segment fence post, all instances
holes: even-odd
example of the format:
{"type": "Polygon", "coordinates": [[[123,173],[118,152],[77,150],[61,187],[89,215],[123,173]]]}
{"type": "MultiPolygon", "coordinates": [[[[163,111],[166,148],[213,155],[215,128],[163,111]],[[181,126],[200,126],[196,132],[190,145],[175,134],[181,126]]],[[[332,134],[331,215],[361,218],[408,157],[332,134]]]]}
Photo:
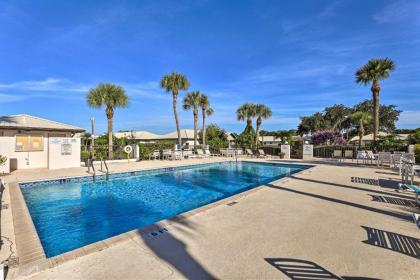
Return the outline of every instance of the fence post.
{"type": "Polygon", "coordinates": [[[283,145],[282,143],[281,148],[281,153],[284,153],[284,157],[282,158],[286,159],[290,159],[290,145],[286,144],[283,145]]]}
{"type": "Polygon", "coordinates": [[[140,161],[140,149],[139,145],[135,144],[137,145],[134,145],[134,150],[133,148],[134,154],[134,158],[137,160],[135,161],[140,161]]]}

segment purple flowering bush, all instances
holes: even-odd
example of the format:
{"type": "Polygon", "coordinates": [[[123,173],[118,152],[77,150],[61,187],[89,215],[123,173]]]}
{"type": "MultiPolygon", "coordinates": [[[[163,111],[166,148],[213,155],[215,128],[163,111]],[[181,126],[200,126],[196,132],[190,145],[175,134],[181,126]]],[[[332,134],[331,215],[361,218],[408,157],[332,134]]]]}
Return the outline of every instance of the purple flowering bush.
{"type": "Polygon", "coordinates": [[[320,145],[328,143],[334,145],[345,145],[346,141],[341,133],[336,131],[331,131],[325,130],[327,131],[318,131],[314,132],[311,139],[313,144],[316,145],[320,145]]]}

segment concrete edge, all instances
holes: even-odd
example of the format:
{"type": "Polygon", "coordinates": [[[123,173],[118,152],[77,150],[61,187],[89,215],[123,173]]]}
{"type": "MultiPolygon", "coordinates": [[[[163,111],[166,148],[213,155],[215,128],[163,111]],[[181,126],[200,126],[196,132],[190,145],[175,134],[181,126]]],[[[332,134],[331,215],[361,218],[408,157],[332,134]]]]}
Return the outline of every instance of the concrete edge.
{"type": "MultiPolygon", "coordinates": [[[[195,215],[215,208],[224,204],[225,205],[252,194],[262,189],[268,187],[264,184],[237,194],[191,210],[169,219],[162,220],[158,222],[145,227],[132,230],[106,239],[89,244],[68,252],[49,258],[47,258],[41,243],[18,183],[9,183],[11,195],[10,193],[12,205],[18,205],[15,211],[12,206],[13,220],[15,231],[15,237],[17,249],[17,254],[19,258],[19,270],[18,274],[22,276],[27,276],[40,271],[57,266],[65,262],[73,260],[86,255],[101,251],[111,246],[127,240],[139,238],[148,238],[148,235],[159,230],[187,219],[195,215]],[[18,226],[19,231],[16,231],[16,226],[18,226]]],[[[291,178],[287,176],[274,181],[276,183],[280,183],[288,181],[291,178]]],[[[303,174],[317,165],[314,163],[310,168],[294,173],[295,174],[303,174]]],[[[245,160],[249,162],[263,162],[277,164],[271,161],[255,160],[245,160]]],[[[144,170],[152,170],[172,167],[161,167],[159,168],[141,169],[144,170]]],[[[183,166],[200,165],[209,163],[195,164],[181,165],[183,166]]],[[[119,173],[128,173],[134,171],[118,172],[119,173]]],[[[301,163],[309,167],[310,164],[301,163]]],[[[69,178],[77,178],[77,176],[68,177],[69,178]]],[[[218,161],[222,163],[227,161],[218,161]]],[[[285,161],[284,164],[289,164],[285,161]]]]}

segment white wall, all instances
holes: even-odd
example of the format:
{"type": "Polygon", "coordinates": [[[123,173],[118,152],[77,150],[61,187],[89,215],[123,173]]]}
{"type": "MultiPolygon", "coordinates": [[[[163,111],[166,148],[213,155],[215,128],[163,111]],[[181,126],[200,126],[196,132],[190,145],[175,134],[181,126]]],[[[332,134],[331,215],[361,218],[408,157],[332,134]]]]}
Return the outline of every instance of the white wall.
{"type": "Polygon", "coordinates": [[[81,151],[80,142],[80,138],[62,137],[49,137],[49,153],[48,157],[49,165],[49,169],[55,169],[76,167],[80,167],[81,151]]]}
{"type": "Polygon", "coordinates": [[[7,161],[2,167],[0,164],[0,174],[6,173],[10,173],[10,163],[9,159],[10,157],[8,147],[9,146],[8,139],[4,137],[0,137],[0,155],[5,156],[7,157],[7,161]]]}
{"type": "MultiPolygon", "coordinates": [[[[26,131],[24,132],[20,132],[16,130],[2,130],[0,133],[2,132],[3,136],[0,135],[1,142],[0,143],[1,147],[0,148],[1,154],[8,155],[10,166],[11,171],[18,169],[45,168],[49,168],[49,140],[50,136],[56,136],[58,135],[70,137],[72,133],[64,132],[54,132],[38,131],[30,132],[26,131]],[[31,134],[43,135],[43,151],[32,151],[26,152],[20,151],[16,151],[16,140],[15,138],[16,134],[26,134],[24,133],[31,134]]],[[[80,138],[77,137],[73,139],[78,139],[78,143],[79,147],[78,152],[74,154],[74,157],[78,157],[78,166],[80,166],[80,138]]],[[[70,161],[69,165],[73,166],[74,162],[70,161]]],[[[59,163],[58,159],[54,164],[58,161],[59,163]]]]}

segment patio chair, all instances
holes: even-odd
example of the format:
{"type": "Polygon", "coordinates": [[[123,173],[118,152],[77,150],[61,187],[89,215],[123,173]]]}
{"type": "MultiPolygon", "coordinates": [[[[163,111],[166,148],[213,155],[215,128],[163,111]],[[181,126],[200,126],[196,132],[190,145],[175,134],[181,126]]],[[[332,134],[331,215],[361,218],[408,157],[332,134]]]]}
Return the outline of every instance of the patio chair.
{"type": "Polygon", "coordinates": [[[202,158],[209,157],[209,155],[204,154],[203,150],[201,149],[197,149],[196,152],[196,157],[198,158],[202,158]]]}
{"type": "Polygon", "coordinates": [[[209,149],[205,149],[204,152],[205,155],[211,157],[215,157],[220,155],[218,154],[212,154],[209,149]]]}
{"type": "Polygon", "coordinates": [[[170,149],[164,149],[162,152],[162,158],[163,160],[167,160],[171,159],[172,155],[172,150],[170,149]]]}
{"type": "Polygon", "coordinates": [[[236,152],[236,156],[239,157],[243,156],[244,154],[242,149],[239,148],[235,150],[236,152]]]}
{"type": "Polygon", "coordinates": [[[270,156],[266,154],[265,153],[263,149],[258,149],[258,157],[267,158],[270,156]]]}
{"type": "Polygon", "coordinates": [[[246,149],[245,151],[247,156],[252,157],[254,157],[255,156],[251,149],[246,149]]]}
{"type": "Polygon", "coordinates": [[[345,150],[344,153],[344,158],[347,159],[351,159],[353,163],[354,158],[353,155],[353,150],[345,150]]]}
{"type": "Polygon", "coordinates": [[[342,150],[334,150],[332,157],[334,159],[338,159],[340,162],[343,158],[343,155],[342,150]]]}
{"type": "Polygon", "coordinates": [[[365,151],[357,151],[356,160],[356,164],[358,164],[359,160],[362,160],[362,163],[365,163],[367,158],[367,155],[365,151]]]}
{"type": "Polygon", "coordinates": [[[153,157],[153,160],[160,159],[160,151],[158,150],[157,150],[153,151],[153,152],[149,154],[149,159],[150,161],[153,157]]]}
{"type": "Polygon", "coordinates": [[[370,160],[372,165],[373,163],[373,162],[376,158],[373,152],[373,151],[368,150],[367,152],[366,150],[366,159],[367,161],[370,160]]]}
{"type": "Polygon", "coordinates": [[[407,190],[414,193],[415,195],[415,201],[418,206],[420,206],[419,198],[418,197],[420,193],[420,186],[415,185],[411,184],[401,184],[400,182],[399,186],[399,190],[407,190]]]}
{"type": "Polygon", "coordinates": [[[183,150],[183,151],[182,153],[184,158],[189,158],[193,156],[193,151],[191,150],[183,150]]]}
{"type": "Polygon", "coordinates": [[[386,165],[384,164],[390,164],[391,162],[391,153],[389,152],[379,152],[378,154],[377,165],[382,167],[386,165]]]}

